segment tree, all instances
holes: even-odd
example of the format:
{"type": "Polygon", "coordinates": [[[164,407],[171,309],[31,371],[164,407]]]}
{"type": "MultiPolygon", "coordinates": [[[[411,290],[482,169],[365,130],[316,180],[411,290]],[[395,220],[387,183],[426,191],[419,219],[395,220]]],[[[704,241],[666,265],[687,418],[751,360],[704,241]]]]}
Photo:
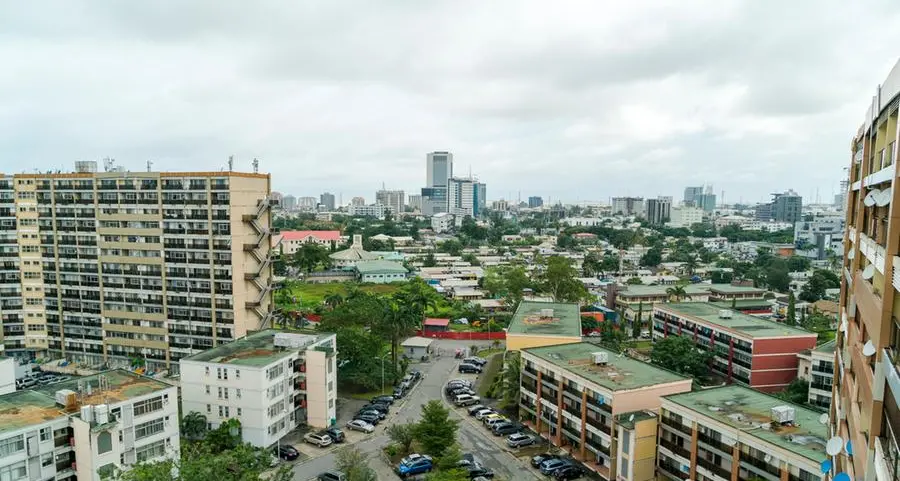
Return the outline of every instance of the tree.
{"type": "Polygon", "coordinates": [[[776,394],[777,397],[798,404],[806,404],[808,400],[809,382],[800,378],[796,378],[782,391],[776,394]]]}
{"type": "Polygon", "coordinates": [[[394,301],[400,304],[404,304],[413,308],[424,317],[425,313],[430,309],[436,309],[440,296],[436,290],[421,278],[418,277],[411,279],[400,288],[393,296],[394,301]]]}
{"type": "Polygon", "coordinates": [[[627,285],[642,285],[643,281],[638,277],[630,277],[626,282],[627,285]]]}
{"type": "Polygon", "coordinates": [[[582,272],[585,277],[593,277],[602,271],[602,264],[600,260],[594,252],[586,254],[584,258],[582,264],[582,272]]]}
{"type": "Polygon", "coordinates": [[[640,266],[654,267],[659,265],[662,261],[662,253],[661,249],[655,248],[651,248],[641,257],[640,262],[640,266]]]}
{"type": "Polygon", "coordinates": [[[601,273],[618,272],[619,266],[619,256],[615,254],[607,253],[602,258],[600,267],[601,273]]]}
{"type": "Polygon", "coordinates": [[[438,400],[432,400],[422,406],[422,413],[420,421],[415,426],[415,436],[424,453],[439,458],[456,437],[459,421],[451,419],[449,409],[445,408],[442,402],[438,400]]]}
{"type": "Polygon", "coordinates": [[[636,316],[632,323],[632,335],[635,339],[639,338],[642,330],[643,301],[639,301],[638,311],[636,316]]]}
{"type": "Polygon", "coordinates": [[[786,323],[788,325],[793,326],[797,325],[796,310],[796,301],[793,292],[789,292],[788,301],[786,323]]]}
{"type": "Polygon", "coordinates": [[[831,271],[819,269],[814,271],[801,291],[799,298],[804,301],[811,302],[817,301],[826,297],[826,293],[827,289],[836,288],[840,287],[840,281],[837,275],[831,271]]]}
{"type": "Polygon", "coordinates": [[[674,299],[675,302],[680,302],[684,299],[690,299],[690,295],[687,294],[686,289],[686,285],[681,282],[666,289],[666,293],[670,301],[674,299]]]}
{"type": "Polygon", "coordinates": [[[770,265],[766,270],[765,280],[769,287],[779,292],[784,292],[788,291],[790,284],[790,277],[787,268],[776,263],[777,264],[770,265]]]}
{"type": "Polygon", "coordinates": [[[404,423],[406,424],[392,424],[387,428],[386,432],[391,441],[396,444],[404,455],[410,452],[411,446],[415,439],[415,424],[404,423]]]}
{"type": "Polygon", "coordinates": [[[543,291],[551,295],[556,302],[576,302],[589,300],[591,296],[581,281],[577,280],[578,274],[577,270],[571,265],[569,259],[559,256],[551,256],[546,259],[546,264],[543,272],[540,277],[543,291]]]}
{"type": "Polygon", "coordinates": [[[433,250],[429,250],[424,259],[423,260],[423,267],[435,267],[436,265],[436,258],[435,258],[433,250]]]}
{"type": "Polygon", "coordinates": [[[374,321],[373,326],[374,332],[390,340],[392,364],[396,370],[398,366],[400,345],[400,340],[413,333],[420,324],[422,320],[421,312],[414,306],[409,304],[397,302],[390,300],[382,300],[382,315],[374,321]]]}
{"type": "Polygon", "coordinates": [[[241,444],[242,440],[241,431],[241,423],[239,419],[232,418],[224,421],[215,429],[208,432],[205,439],[205,443],[215,453],[233,449],[241,444]]]}
{"type": "Polygon", "coordinates": [[[696,377],[703,377],[708,371],[710,362],[714,354],[710,352],[697,348],[692,340],[686,337],[672,335],[660,340],[655,343],[651,352],[651,362],[658,365],[685,375],[696,377]]]}
{"type": "Polygon", "coordinates": [[[343,472],[346,476],[346,481],[377,481],[378,477],[374,470],[368,465],[367,456],[357,448],[349,446],[339,450],[336,454],[335,465],[338,470],[343,472]]]}
{"type": "Polygon", "coordinates": [[[324,298],[324,303],[329,307],[333,309],[342,303],[344,299],[342,295],[338,293],[332,293],[324,298]]]}
{"type": "MultiPolygon", "coordinates": [[[[332,331],[336,333],[336,341],[339,354],[337,376],[338,381],[341,386],[352,391],[369,391],[381,388],[382,374],[383,340],[380,335],[360,326],[344,326],[332,331]]],[[[392,384],[396,377],[395,371],[392,367],[385,371],[386,384],[392,384]]]]}
{"type": "Polygon", "coordinates": [[[206,437],[208,426],[207,418],[199,412],[193,411],[183,417],[181,427],[182,436],[189,440],[194,441],[202,440],[206,437]]]}
{"type": "Polygon", "coordinates": [[[297,249],[293,255],[292,264],[296,267],[307,272],[311,272],[319,266],[330,267],[330,259],[328,249],[316,243],[310,242],[305,242],[297,249]]]}
{"type": "Polygon", "coordinates": [[[589,315],[582,315],[581,318],[581,328],[582,332],[587,331],[593,331],[598,327],[598,323],[594,317],[589,315]]]}
{"type": "Polygon", "coordinates": [[[460,256],[463,246],[461,242],[455,239],[450,239],[445,241],[438,244],[438,251],[450,254],[452,256],[460,256]]]}
{"type": "Polygon", "coordinates": [[[804,272],[810,269],[811,265],[811,261],[807,258],[802,256],[795,256],[790,257],[787,261],[788,267],[790,272],[804,272]]]}
{"type": "Polygon", "coordinates": [[[447,448],[444,453],[436,462],[437,471],[426,476],[426,481],[468,481],[469,477],[467,471],[458,465],[462,458],[462,454],[458,443],[452,443],[447,448]]]}
{"type": "Polygon", "coordinates": [[[600,338],[603,344],[618,352],[622,352],[622,344],[624,341],[626,336],[624,332],[611,322],[604,322],[600,324],[600,338]]]}

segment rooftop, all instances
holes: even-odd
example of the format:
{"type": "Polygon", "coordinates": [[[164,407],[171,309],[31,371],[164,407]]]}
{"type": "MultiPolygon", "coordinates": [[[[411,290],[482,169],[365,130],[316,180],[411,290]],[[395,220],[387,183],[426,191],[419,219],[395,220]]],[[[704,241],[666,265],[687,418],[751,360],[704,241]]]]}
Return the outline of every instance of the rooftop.
{"type": "Polygon", "coordinates": [[[408,273],[407,269],[402,264],[398,262],[383,260],[364,260],[356,264],[357,271],[361,274],[388,273],[408,273]]]}
{"type": "MultiPolygon", "coordinates": [[[[684,286],[685,291],[689,296],[694,295],[707,294],[712,291],[715,291],[728,294],[743,293],[758,293],[762,294],[765,291],[753,287],[735,286],[728,284],[689,284],[684,286]]],[[[628,285],[626,289],[617,292],[617,295],[624,296],[662,296],[666,295],[666,290],[674,286],[668,285],[628,285]]]]}
{"type": "Polygon", "coordinates": [[[728,284],[712,284],[707,286],[710,292],[715,292],[727,294],[754,293],[764,294],[766,290],[750,286],[739,286],[728,284]]]}
{"type": "Polygon", "coordinates": [[[742,431],[742,435],[751,435],[761,440],[803,456],[817,464],[826,458],[825,445],[829,436],[828,427],[820,422],[821,413],[739,385],[728,386],[681,394],[666,396],[666,400],[692,410],[704,416],[742,431]],[[763,426],[772,422],[771,411],[773,407],[786,405],[795,409],[795,419],[793,425],[781,426],[773,422],[767,429],[763,426]]]}
{"type": "Polygon", "coordinates": [[[433,339],[428,338],[424,337],[417,336],[411,337],[402,342],[401,346],[406,347],[428,347],[434,342],[433,339]]]}
{"type": "Polygon", "coordinates": [[[56,404],[55,393],[61,390],[69,390],[79,393],[79,382],[86,389],[90,384],[92,395],[78,395],[78,405],[114,404],[165,389],[173,386],[152,378],[141,376],[126,370],[113,370],[94,375],[74,378],[52,385],[30,390],[24,390],[0,396],[0,434],[73,414],[78,410],[67,412],[64,407],[56,404]],[[100,391],[100,377],[107,379],[110,388],[100,391]]]}
{"type": "Polygon", "coordinates": [[[831,340],[821,344],[816,347],[814,351],[823,353],[834,354],[836,347],[836,340],[831,340]]]}
{"type": "Polygon", "coordinates": [[[624,413],[616,416],[616,423],[628,429],[634,429],[635,424],[648,419],[655,419],[658,415],[652,411],[643,410],[641,411],[636,411],[624,413]]]}
{"type": "Polygon", "coordinates": [[[526,353],[540,358],[611,391],[619,391],[635,389],[661,384],[687,380],[687,378],[626,356],[621,356],[592,343],[582,342],[575,343],[524,349],[526,353]],[[608,364],[604,366],[594,365],[592,353],[605,352],[608,357],[608,364]]]}
{"type": "Polygon", "coordinates": [[[792,337],[815,337],[815,333],[799,328],[745,314],[735,311],[731,311],[731,318],[720,318],[719,314],[723,309],[716,305],[710,303],[694,302],[658,304],[655,308],[698,320],[705,323],[722,327],[732,332],[749,338],[792,337]]]}
{"type": "Polygon", "coordinates": [[[293,241],[297,240],[304,241],[311,237],[323,241],[330,241],[339,242],[341,235],[339,230],[306,230],[304,231],[281,231],[282,240],[287,241],[293,241]]]}
{"type": "Polygon", "coordinates": [[[525,301],[521,301],[511,321],[507,332],[514,334],[581,337],[581,324],[579,308],[576,303],[560,303],[525,301]]]}
{"type": "Polygon", "coordinates": [[[451,319],[431,318],[426,318],[423,323],[426,326],[443,326],[445,327],[449,325],[451,319]]]}
{"type": "MultiPolygon", "coordinates": [[[[277,360],[289,356],[298,349],[283,348],[275,346],[274,339],[278,331],[270,329],[254,333],[226,344],[202,352],[186,358],[183,360],[236,365],[241,366],[260,367],[268,365],[277,360]]],[[[324,340],[332,334],[319,334],[311,331],[305,334],[310,344],[324,340]]],[[[303,336],[303,333],[295,335],[303,336]]]]}

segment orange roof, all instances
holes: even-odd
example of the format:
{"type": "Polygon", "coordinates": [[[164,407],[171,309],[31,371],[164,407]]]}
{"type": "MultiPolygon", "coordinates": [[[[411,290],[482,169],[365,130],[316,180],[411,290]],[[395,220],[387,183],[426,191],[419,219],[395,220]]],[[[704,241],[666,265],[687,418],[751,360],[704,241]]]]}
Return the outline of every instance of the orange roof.
{"type": "Polygon", "coordinates": [[[430,318],[426,318],[424,322],[424,326],[448,326],[450,322],[450,319],[430,318]]]}

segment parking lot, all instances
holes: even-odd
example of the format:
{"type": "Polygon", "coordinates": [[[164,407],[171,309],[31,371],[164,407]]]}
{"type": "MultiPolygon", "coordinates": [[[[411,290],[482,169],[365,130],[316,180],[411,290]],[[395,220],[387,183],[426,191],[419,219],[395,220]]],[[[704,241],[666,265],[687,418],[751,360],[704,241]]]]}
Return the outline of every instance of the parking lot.
{"type": "Polygon", "coordinates": [[[57,384],[61,383],[72,378],[72,376],[62,374],[40,371],[33,371],[33,372],[20,379],[16,380],[16,390],[32,389],[57,384]]]}

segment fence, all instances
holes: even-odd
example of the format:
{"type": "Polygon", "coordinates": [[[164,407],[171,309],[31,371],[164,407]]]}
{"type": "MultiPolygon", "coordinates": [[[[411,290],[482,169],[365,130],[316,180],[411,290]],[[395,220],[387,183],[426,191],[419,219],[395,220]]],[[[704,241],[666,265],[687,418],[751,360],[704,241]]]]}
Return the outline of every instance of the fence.
{"type": "Polygon", "coordinates": [[[417,335],[424,337],[439,339],[466,340],[506,340],[506,334],[504,331],[494,332],[465,332],[443,331],[432,331],[424,332],[420,330],[417,335]]]}

